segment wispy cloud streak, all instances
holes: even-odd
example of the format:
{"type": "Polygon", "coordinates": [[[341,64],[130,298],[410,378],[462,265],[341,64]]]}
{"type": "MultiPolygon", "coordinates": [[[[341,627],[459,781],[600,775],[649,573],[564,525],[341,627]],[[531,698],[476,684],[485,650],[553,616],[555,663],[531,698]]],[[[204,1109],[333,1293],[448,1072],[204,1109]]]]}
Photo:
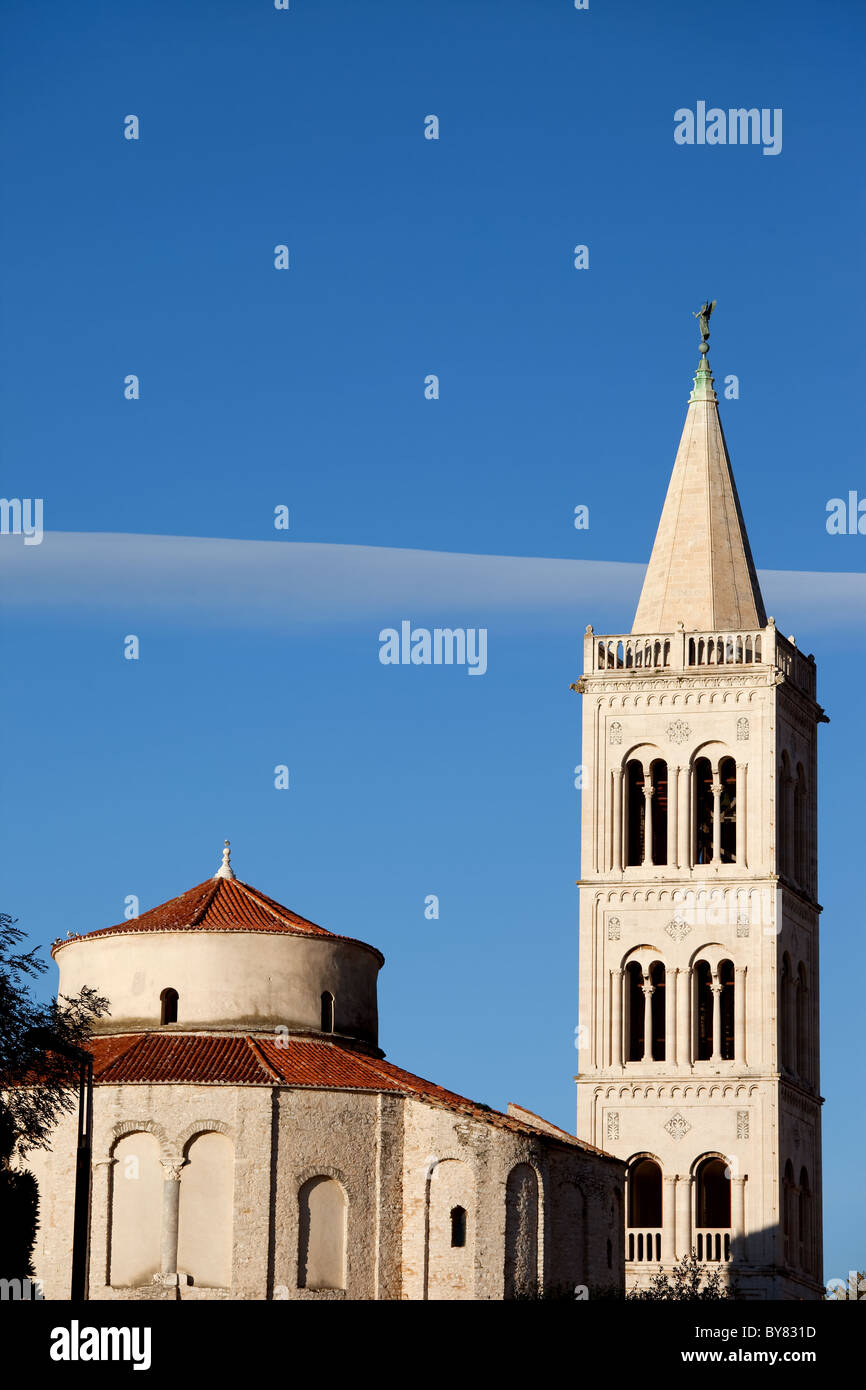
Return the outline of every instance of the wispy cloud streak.
{"type": "MultiPolygon", "coordinates": [[[[468,554],[393,548],[280,541],[259,541],[129,534],[48,532],[39,547],[24,547],[20,537],[0,537],[0,604],[7,613],[60,614],[85,620],[100,613],[141,614],[180,626],[221,624],[226,627],[288,627],[392,620],[393,616],[499,618],[518,627],[552,620],[593,621],[598,631],[611,619],[617,631],[630,624],[645,566],[633,563],[468,554]]],[[[764,571],[760,577],[767,606],[787,632],[792,625],[861,626],[866,618],[866,573],[764,571]]]]}

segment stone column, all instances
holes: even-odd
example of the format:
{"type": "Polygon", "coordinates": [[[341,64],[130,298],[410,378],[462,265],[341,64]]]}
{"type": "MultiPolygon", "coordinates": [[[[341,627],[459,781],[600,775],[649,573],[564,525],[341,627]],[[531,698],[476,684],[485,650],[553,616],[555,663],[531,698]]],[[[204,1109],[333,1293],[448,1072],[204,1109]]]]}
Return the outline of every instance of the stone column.
{"type": "Polygon", "coordinates": [[[676,1259],[676,1229],[677,1225],[676,1208],[676,1195],[677,1177],[665,1175],[663,1182],[662,1234],[662,1249],[661,1256],[663,1265],[672,1265],[676,1259]]]}
{"type": "Polygon", "coordinates": [[[714,782],[711,789],[713,796],[713,837],[712,862],[715,866],[720,863],[721,856],[720,851],[721,827],[720,802],[722,791],[721,783],[714,782]]]}
{"type": "Polygon", "coordinates": [[[679,811],[678,800],[680,767],[668,767],[668,805],[667,848],[667,867],[676,867],[678,858],[678,821],[679,811]]]}
{"type": "Polygon", "coordinates": [[[692,1178],[686,1175],[678,1175],[676,1179],[676,1253],[677,1259],[681,1259],[689,1254],[693,1243],[692,1228],[692,1190],[693,1182],[692,1178]]]}
{"type": "Polygon", "coordinates": [[[613,769],[613,814],[612,837],[612,867],[614,871],[621,871],[623,867],[623,800],[622,793],[623,771],[621,767],[613,769]]]}
{"type": "Polygon", "coordinates": [[[677,866],[684,869],[691,867],[691,832],[692,816],[690,790],[690,776],[691,770],[688,766],[679,768],[678,825],[678,849],[677,866]]]}
{"type": "Polygon", "coordinates": [[[747,857],[748,851],[747,838],[747,763],[737,763],[736,768],[736,844],[735,855],[737,864],[743,869],[748,868],[747,857]]]}
{"type": "Polygon", "coordinates": [[[644,830],[643,867],[652,867],[652,799],[654,790],[649,780],[650,773],[646,771],[644,786],[644,830]]]}
{"type": "Polygon", "coordinates": [[[665,978],[665,1059],[667,1063],[676,1064],[678,1060],[677,1014],[677,1001],[678,979],[680,972],[678,968],[666,969],[665,978]]]}
{"type": "Polygon", "coordinates": [[[712,1028],[712,1043],[711,1062],[721,1062],[721,1030],[720,1005],[722,985],[716,972],[714,970],[711,981],[711,989],[713,997],[712,1028]]]}
{"type": "Polygon", "coordinates": [[[735,1060],[742,1065],[746,1064],[746,984],[747,966],[735,966],[735,975],[734,1003],[735,1025],[735,1060]]]}
{"type": "Polygon", "coordinates": [[[174,1163],[162,1162],[164,1172],[161,1241],[161,1275],[177,1274],[178,1223],[179,1211],[180,1175],[184,1161],[174,1163]]]}
{"type": "Polygon", "coordinates": [[[677,973],[676,983],[677,987],[676,1025],[677,1041],[676,1046],[678,1064],[688,1064],[691,1060],[690,1018],[691,1014],[689,992],[691,973],[687,968],[681,968],[677,973]]]}
{"type": "Polygon", "coordinates": [[[644,996],[644,1041],[643,1062],[649,1062],[653,1060],[652,1055],[652,997],[654,993],[654,987],[645,973],[642,987],[644,996]]]}
{"type": "Polygon", "coordinates": [[[620,969],[610,970],[611,984],[611,1066],[621,1066],[623,1061],[622,1036],[622,1009],[623,971],[620,969]]]}
{"type": "Polygon", "coordinates": [[[732,1257],[741,1261],[746,1259],[745,1193],[746,1177],[732,1177],[731,1182],[731,1221],[732,1257]]]}
{"type": "Polygon", "coordinates": [[[110,1227],[110,1198],[113,1168],[117,1161],[114,1157],[106,1157],[93,1161],[93,1170],[91,1196],[91,1219],[89,1273],[90,1295],[98,1288],[108,1286],[110,1279],[111,1232],[110,1227]]]}

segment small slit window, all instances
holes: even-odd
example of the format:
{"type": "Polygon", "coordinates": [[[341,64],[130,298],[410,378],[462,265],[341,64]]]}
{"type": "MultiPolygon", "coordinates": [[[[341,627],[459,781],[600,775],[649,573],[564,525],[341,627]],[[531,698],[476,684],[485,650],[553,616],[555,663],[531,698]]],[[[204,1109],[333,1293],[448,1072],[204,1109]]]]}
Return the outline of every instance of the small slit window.
{"type": "Polygon", "coordinates": [[[160,1025],[176,1023],[178,1018],[178,992],[172,988],[166,988],[160,994],[160,1025]]]}
{"type": "Polygon", "coordinates": [[[461,1248],[466,1246],[466,1224],[467,1214],[465,1208],[456,1205],[451,1211],[451,1248],[461,1248]]]}
{"type": "Polygon", "coordinates": [[[321,996],[321,1031],[331,1034],[334,1030],[334,995],[328,991],[324,991],[321,996]]]}

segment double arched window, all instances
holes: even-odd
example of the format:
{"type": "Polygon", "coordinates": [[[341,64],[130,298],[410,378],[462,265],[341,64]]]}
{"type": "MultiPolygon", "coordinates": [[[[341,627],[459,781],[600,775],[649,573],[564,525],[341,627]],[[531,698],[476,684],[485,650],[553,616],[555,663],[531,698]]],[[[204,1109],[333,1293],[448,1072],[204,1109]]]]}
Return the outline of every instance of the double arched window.
{"type": "Polygon", "coordinates": [[[111,1287],[153,1288],[153,1275],[185,1273],[197,1287],[230,1289],[232,1279],[234,1191],[234,1149],[230,1137],[217,1130],[199,1130],[169,1156],[154,1133],[132,1129],[114,1142],[108,1167],[108,1279],[111,1287]]]}
{"type": "Polygon", "coordinates": [[[732,1258],[733,1236],[743,1237],[743,1210],[732,1221],[731,1172],[728,1159],[717,1153],[710,1153],[699,1159],[692,1170],[693,1176],[673,1175],[664,1183],[661,1163],[651,1154],[636,1155],[629,1163],[627,1174],[627,1224],[626,1257],[629,1262],[657,1264],[662,1260],[673,1261],[676,1252],[694,1249],[701,1263],[728,1263],[732,1258]],[[680,1204],[683,1185],[693,1193],[693,1204],[680,1204]]]}
{"type": "Polygon", "coordinates": [[[793,1164],[789,1158],[784,1167],[782,1183],[782,1218],[784,1259],[787,1266],[817,1278],[817,1238],[814,1201],[807,1169],[802,1165],[797,1180],[793,1164]]]}
{"type": "Polygon", "coordinates": [[[719,959],[720,948],[703,948],[689,969],[668,971],[665,962],[651,956],[652,947],[642,947],[624,962],[621,972],[615,972],[613,1002],[610,1063],[693,1062],[745,1061],[745,967],[738,974],[732,959],[719,959]],[[687,985],[678,1003],[678,980],[687,985]]]}
{"type": "Polygon", "coordinates": [[[735,758],[725,753],[696,756],[690,768],[671,768],[663,757],[655,757],[649,745],[633,751],[621,767],[614,769],[612,868],[627,868],[675,865],[686,867],[713,864],[734,864],[745,857],[744,826],[738,824],[738,770],[735,758]]]}

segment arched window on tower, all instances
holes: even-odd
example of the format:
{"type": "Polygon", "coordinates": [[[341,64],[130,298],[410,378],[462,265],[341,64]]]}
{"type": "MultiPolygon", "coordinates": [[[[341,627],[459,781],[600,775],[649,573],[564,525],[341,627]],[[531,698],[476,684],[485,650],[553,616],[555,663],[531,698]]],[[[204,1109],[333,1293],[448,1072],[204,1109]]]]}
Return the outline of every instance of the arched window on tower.
{"type": "Polygon", "coordinates": [[[814,1262],[814,1251],[813,1206],[808,1174],[804,1166],[800,1171],[798,1203],[799,1253],[799,1262],[801,1270],[811,1275],[815,1275],[814,1262]]]}
{"type": "Polygon", "coordinates": [[[651,803],[652,835],[651,846],[653,864],[662,865],[667,864],[668,804],[668,774],[667,765],[664,760],[656,759],[651,764],[650,773],[653,792],[651,803]]]}
{"type": "Polygon", "coordinates": [[[160,1025],[176,1023],[178,1018],[178,992],[172,988],[165,988],[160,995],[160,1025]]]}
{"type": "Polygon", "coordinates": [[[665,1047],[665,1001],[666,975],[664,963],[656,961],[650,966],[650,982],[653,988],[651,999],[652,1055],[653,1060],[664,1061],[666,1056],[665,1047]]]}
{"type": "Polygon", "coordinates": [[[662,1173],[659,1164],[654,1159],[644,1158],[635,1162],[628,1172],[628,1224],[627,1259],[631,1261],[657,1261],[660,1257],[663,1214],[662,1199],[662,1173]]]}
{"type": "Polygon", "coordinates": [[[722,1158],[712,1157],[703,1161],[698,1168],[696,1176],[696,1246],[698,1260],[714,1262],[730,1260],[731,1188],[728,1163],[722,1158]]]}
{"type": "Polygon", "coordinates": [[[789,1159],[785,1165],[783,1177],[782,1208],[783,1225],[784,1259],[786,1264],[792,1266],[798,1243],[795,1227],[795,1183],[793,1167],[789,1159]]]}
{"type": "Polygon", "coordinates": [[[324,991],[321,996],[321,1031],[331,1034],[334,1030],[334,1020],[335,1016],[334,1009],[335,1004],[334,995],[329,991],[324,991]]]}
{"type": "Polygon", "coordinates": [[[794,816],[794,852],[790,875],[800,884],[804,886],[809,882],[809,872],[807,842],[807,801],[805,772],[802,763],[798,763],[796,778],[793,788],[794,816]]]}
{"type": "Polygon", "coordinates": [[[736,799],[737,785],[736,764],[734,758],[726,757],[721,760],[719,767],[719,781],[721,786],[720,809],[720,857],[722,863],[733,863],[736,859],[736,799]]]}
{"type": "Polygon", "coordinates": [[[721,1028],[720,1047],[722,1060],[734,1060],[734,1022],[735,1008],[734,1003],[735,973],[733,962],[725,960],[718,965],[718,978],[721,989],[720,1000],[720,1024],[721,1028]]]}
{"type": "Polygon", "coordinates": [[[626,967],[625,976],[627,1032],[627,1061],[641,1061],[644,1055],[645,1041],[645,998],[643,988],[643,969],[638,961],[630,961],[626,967]]]}
{"type": "Polygon", "coordinates": [[[697,1225],[706,1228],[729,1228],[731,1221],[731,1185],[728,1173],[728,1164],[723,1158],[709,1158],[700,1165],[697,1176],[697,1225]]]}
{"type": "Polygon", "coordinates": [[[710,1060],[713,1049],[713,1000],[711,967],[707,961],[701,960],[696,963],[694,971],[695,987],[695,1002],[697,1026],[696,1051],[696,1058],[700,1061],[710,1060]]]}
{"type": "Polygon", "coordinates": [[[637,1162],[629,1171],[629,1225],[633,1227],[656,1228],[662,1226],[662,1175],[660,1165],[654,1160],[647,1157],[637,1162]]]}
{"type": "Polygon", "coordinates": [[[796,985],[796,1071],[802,1081],[811,1081],[809,1037],[809,1017],[807,979],[805,965],[800,961],[796,985]]]}
{"type": "Polygon", "coordinates": [[[709,759],[702,757],[695,760],[694,769],[695,841],[695,863],[699,865],[708,864],[712,861],[713,851],[713,833],[714,799],[712,790],[713,782],[712,768],[709,759]]]}
{"type": "Polygon", "coordinates": [[[787,876],[790,871],[790,839],[791,831],[789,806],[792,784],[790,762],[787,751],[782,751],[777,788],[777,861],[779,873],[787,876]]]}
{"type": "Polygon", "coordinates": [[[642,764],[636,760],[629,760],[626,769],[627,860],[627,866],[642,865],[644,856],[645,818],[646,811],[644,789],[644,773],[642,764]]]}
{"type": "Polygon", "coordinates": [[[792,1055],[790,1029],[790,994],[793,986],[791,960],[786,951],[783,955],[779,979],[779,990],[777,1002],[778,1029],[781,1068],[792,1070],[792,1055]]]}

